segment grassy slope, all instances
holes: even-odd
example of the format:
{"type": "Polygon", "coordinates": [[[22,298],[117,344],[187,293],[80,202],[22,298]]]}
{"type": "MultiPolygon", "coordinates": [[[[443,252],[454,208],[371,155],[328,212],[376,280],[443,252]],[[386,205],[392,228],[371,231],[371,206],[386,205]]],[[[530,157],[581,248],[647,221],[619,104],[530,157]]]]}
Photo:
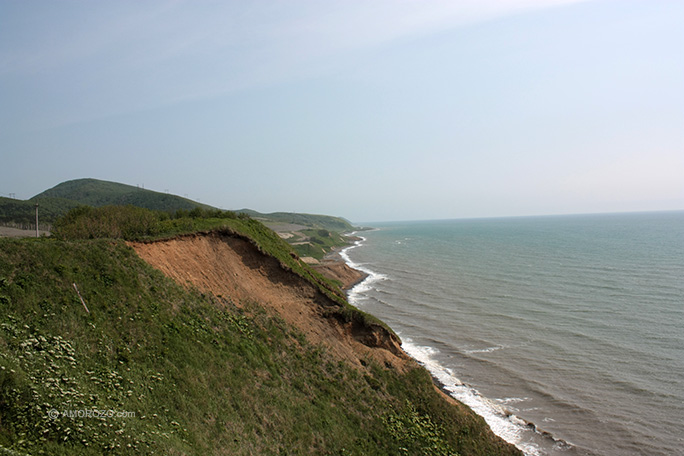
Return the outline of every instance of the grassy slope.
{"type": "Polygon", "coordinates": [[[123,244],[104,241],[74,242],[45,241],[41,243],[4,243],[1,269],[4,276],[0,405],[2,427],[1,446],[34,453],[42,448],[49,454],[101,454],[106,451],[123,454],[130,448],[140,452],[204,454],[211,453],[235,454],[301,452],[326,448],[337,434],[340,444],[355,447],[353,427],[360,425],[355,413],[373,408],[362,396],[347,398],[338,383],[348,379],[361,389],[366,379],[330,362],[298,334],[254,304],[244,313],[231,304],[185,291],[138,260],[123,244]],[[48,410],[81,410],[89,408],[135,412],[135,418],[88,419],[49,418],[48,410]],[[77,282],[91,312],[86,313],[71,284],[77,282]],[[23,263],[27,266],[12,271],[12,266],[23,263]],[[341,421],[338,410],[348,411],[341,421]]]}
{"type": "MultiPolygon", "coordinates": [[[[139,259],[122,241],[110,240],[0,239],[0,447],[22,452],[56,454],[225,454],[405,454],[453,454],[512,454],[484,433],[483,421],[446,404],[433,390],[430,377],[422,368],[402,375],[371,363],[365,373],[335,361],[257,303],[243,303],[242,310],[227,301],[185,290],[139,259]],[[134,412],[135,418],[49,418],[48,410],[81,410],[90,408],[134,412]],[[72,286],[76,282],[89,308],[87,313],[72,286]]],[[[277,236],[268,235],[254,242],[270,253],[279,250],[277,236]]],[[[258,232],[262,228],[250,221],[243,230],[258,232]]]]}

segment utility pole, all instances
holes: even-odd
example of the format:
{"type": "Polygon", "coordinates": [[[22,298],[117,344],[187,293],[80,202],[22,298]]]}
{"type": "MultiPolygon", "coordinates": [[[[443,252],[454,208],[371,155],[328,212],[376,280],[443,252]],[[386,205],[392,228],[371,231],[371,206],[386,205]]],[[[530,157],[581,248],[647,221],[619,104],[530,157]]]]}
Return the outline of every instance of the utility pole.
{"type": "Polygon", "coordinates": [[[35,210],[36,228],[36,238],[40,237],[39,236],[38,219],[38,203],[36,203],[35,206],[35,210]]]}

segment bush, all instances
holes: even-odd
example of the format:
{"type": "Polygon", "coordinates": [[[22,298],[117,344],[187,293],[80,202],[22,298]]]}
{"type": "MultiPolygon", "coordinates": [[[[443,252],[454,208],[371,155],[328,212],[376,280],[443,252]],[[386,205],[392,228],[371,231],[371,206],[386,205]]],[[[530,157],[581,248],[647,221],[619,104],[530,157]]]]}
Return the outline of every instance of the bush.
{"type": "Polygon", "coordinates": [[[160,227],[160,223],[164,217],[163,213],[133,206],[106,206],[98,208],[83,206],[71,210],[63,217],[56,221],[52,233],[57,237],[65,239],[93,239],[97,238],[130,239],[158,234],[160,227]]]}
{"type": "Polygon", "coordinates": [[[189,211],[187,210],[180,209],[171,215],[172,218],[177,219],[191,218],[196,219],[208,219],[212,218],[221,219],[236,219],[239,217],[234,211],[223,211],[219,209],[204,209],[200,207],[197,207],[189,211]]]}
{"type": "Polygon", "coordinates": [[[209,230],[232,225],[234,221],[240,220],[249,223],[249,216],[229,211],[224,211],[217,209],[205,209],[197,207],[189,211],[180,209],[172,213],[130,206],[106,206],[97,208],[88,206],[82,206],[71,210],[64,216],[56,221],[52,232],[54,236],[63,239],[96,239],[101,238],[135,240],[154,237],[167,236],[203,230],[209,230]]]}
{"type": "Polygon", "coordinates": [[[188,214],[190,218],[204,218],[205,212],[202,208],[198,207],[197,207],[193,209],[188,214]]]}

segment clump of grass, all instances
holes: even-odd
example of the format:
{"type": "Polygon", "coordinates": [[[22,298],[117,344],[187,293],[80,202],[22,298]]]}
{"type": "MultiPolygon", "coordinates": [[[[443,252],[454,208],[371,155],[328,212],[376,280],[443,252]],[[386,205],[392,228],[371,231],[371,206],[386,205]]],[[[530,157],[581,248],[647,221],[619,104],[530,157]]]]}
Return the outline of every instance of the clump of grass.
{"type": "Polygon", "coordinates": [[[403,408],[391,411],[384,415],[384,421],[391,435],[402,444],[400,450],[406,454],[421,454],[427,456],[458,456],[451,446],[446,438],[446,432],[444,427],[434,422],[429,415],[418,413],[416,409],[408,399],[403,408]]]}

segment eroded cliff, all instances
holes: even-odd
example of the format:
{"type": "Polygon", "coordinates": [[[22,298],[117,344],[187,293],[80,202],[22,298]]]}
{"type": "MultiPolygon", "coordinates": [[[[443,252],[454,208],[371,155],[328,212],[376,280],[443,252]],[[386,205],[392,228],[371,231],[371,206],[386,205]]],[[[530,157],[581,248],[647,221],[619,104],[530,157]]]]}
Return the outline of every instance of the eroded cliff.
{"type": "Polygon", "coordinates": [[[407,363],[415,363],[401,350],[399,338],[382,325],[369,322],[355,315],[355,311],[341,308],[341,304],[331,299],[314,284],[290,271],[276,259],[260,251],[249,239],[233,233],[213,232],[179,236],[169,239],[147,242],[129,242],[141,258],[182,285],[193,286],[202,291],[230,301],[239,306],[244,302],[255,301],[271,310],[304,333],[312,343],[320,344],[340,359],[361,367],[362,360],[370,357],[396,369],[403,370],[407,363]]]}

